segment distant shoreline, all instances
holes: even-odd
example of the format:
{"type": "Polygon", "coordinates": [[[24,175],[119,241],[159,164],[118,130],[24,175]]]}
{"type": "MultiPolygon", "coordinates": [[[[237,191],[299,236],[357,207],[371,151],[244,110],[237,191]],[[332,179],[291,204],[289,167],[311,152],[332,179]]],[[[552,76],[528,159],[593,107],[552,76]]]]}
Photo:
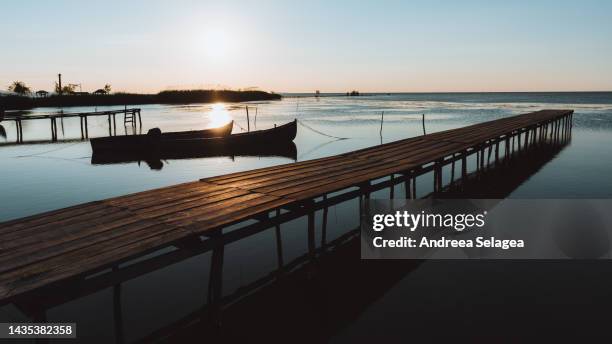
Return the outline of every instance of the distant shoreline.
{"type": "Polygon", "coordinates": [[[47,97],[32,97],[13,95],[8,95],[0,96],[0,108],[4,108],[4,110],[23,110],[44,107],[100,106],[133,105],[156,104],[180,104],[203,103],[226,102],[237,102],[271,100],[279,100],[283,97],[279,94],[260,91],[207,90],[187,90],[185,91],[165,91],[155,94],[141,94],[119,93],[104,95],[95,95],[91,94],[83,95],[54,95],[47,97]]]}
{"type": "Polygon", "coordinates": [[[282,97],[287,99],[340,97],[357,101],[364,98],[375,98],[379,100],[388,100],[425,102],[429,101],[438,102],[465,103],[539,103],[562,104],[612,104],[612,91],[555,91],[553,92],[361,92],[357,95],[352,96],[345,93],[319,93],[318,95],[314,93],[281,93],[282,97]]]}
{"type": "MultiPolygon", "coordinates": [[[[609,91],[451,91],[429,92],[407,92],[403,91],[391,92],[362,92],[357,96],[369,96],[392,95],[461,95],[480,94],[501,95],[524,94],[612,94],[612,90],[609,91]]],[[[318,96],[323,97],[330,97],[347,96],[345,92],[324,92],[317,94],[313,92],[280,92],[279,94],[285,97],[314,97],[318,96]]]]}

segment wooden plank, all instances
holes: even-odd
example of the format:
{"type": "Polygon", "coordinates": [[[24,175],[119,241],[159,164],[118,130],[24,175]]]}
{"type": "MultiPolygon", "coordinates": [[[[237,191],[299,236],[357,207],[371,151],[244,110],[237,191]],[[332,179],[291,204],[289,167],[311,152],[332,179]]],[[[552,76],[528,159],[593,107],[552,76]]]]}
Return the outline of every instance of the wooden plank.
{"type": "MultiPolygon", "coordinates": [[[[214,196],[210,196],[189,202],[169,205],[155,209],[148,209],[144,212],[121,211],[120,216],[105,216],[89,222],[87,226],[77,225],[62,227],[58,229],[45,231],[32,235],[23,237],[3,244],[14,249],[0,254],[0,271],[7,267],[6,260],[22,256],[26,256],[31,252],[36,252],[35,257],[48,258],[54,252],[61,252],[72,249],[98,244],[98,240],[105,240],[107,235],[117,229],[136,224],[145,221],[154,220],[158,217],[180,211],[201,207],[247,194],[250,192],[243,190],[236,190],[231,196],[227,194],[214,196]]],[[[113,234],[118,237],[129,232],[124,231],[113,234]]]]}
{"type": "Polygon", "coordinates": [[[76,251],[57,257],[42,264],[35,264],[27,265],[28,269],[19,269],[0,276],[0,300],[67,278],[77,275],[83,272],[106,267],[111,265],[115,262],[132,256],[139,252],[143,252],[176,240],[191,234],[187,231],[168,227],[164,224],[158,224],[139,234],[136,241],[131,241],[126,244],[119,242],[111,241],[102,246],[76,251]]]}
{"type": "Polygon", "coordinates": [[[0,224],[0,235],[11,232],[38,225],[47,223],[51,221],[65,219],[71,217],[78,216],[104,206],[103,202],[99,201],[82,204],[34,215],[19,219],[17,219],[6,222],[0,224]]]}
{"type": "Polygon", "coordinates": [[[322,164],[331,161],[335,161],[342,158],[339,156],[333,156],[331,157],[318,159],[301,162],[284,164],[275,166],[240,172],[230,174],[221,176],[201,179],[202,182],[208,182],[222,185],[249,178],[258,176],[267,175],[271,173],[275,173],[294,170],[322,164]]]}

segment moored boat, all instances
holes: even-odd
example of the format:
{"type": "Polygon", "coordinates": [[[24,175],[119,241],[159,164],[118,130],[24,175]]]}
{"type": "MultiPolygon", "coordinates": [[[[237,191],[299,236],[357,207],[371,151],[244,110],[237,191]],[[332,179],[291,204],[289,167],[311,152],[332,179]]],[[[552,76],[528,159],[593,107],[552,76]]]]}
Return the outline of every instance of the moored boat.
{"type": "Polygon", "coordinates": [[[191,148],[203,148],[207,147],[211,149],[227,149],[238,148],[243,149],[250,146],[270,146],[278,144],[285,144],[294,140],[297,132],[297,120],[269,129],[233,134],[225,137],[198,139],[181,139],[164,141],[162,144],[164,150],[182,149],[191,148]]]}
{"type": "Polygon", "coordinates": [[[90,140],[93,151],[123,151],[127,150],[136,151],[146,150],[156,146],[163,141],[167,141],[189,139],[199,139],[217,137],[224,137],[231,134],[233,127],[233,120],[228,123],[220,127],[202,130],[163,133],[157,128],[151,129],[147,134],[137,135],[115,136],[96,138],[90,140]]]}
{"type": "Polygon", "coordinates": [[[204,149],[230,151],[237,148],[244,149],[250,146],[270,146],[278,144],[285,144],[294,140],[297,132],[297,120],[285,124],[268,129],[217,137],[197,137],[181,136],[174,132],[171,136],[166,136],[158,130],[147,134],[147,138],[129,147],[129,143],[123,143],[127,146],[116,146],[108,148],[95,144],[92,139],[92,147],[94,151],[113,150],[120,152],[128,150],[134,151],[153,152],[160,151],[169,152],[183,150],[193,150],[204,149]]]}

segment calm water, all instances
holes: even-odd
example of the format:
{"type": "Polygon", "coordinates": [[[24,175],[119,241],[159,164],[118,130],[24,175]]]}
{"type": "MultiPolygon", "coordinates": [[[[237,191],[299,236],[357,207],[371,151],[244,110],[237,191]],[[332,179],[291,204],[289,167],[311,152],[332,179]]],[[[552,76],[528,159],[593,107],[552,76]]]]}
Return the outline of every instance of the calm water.
{"type": "MultiPolygon", "coordinates": [[[[341,341],[381,338],[408,338],[432,333],[437,335],[497,336],[533,333],[545,336],[607,334],[606,326],[590,307],[609,312],[612,307],[612,298],[607,296],[612,286],[612,264],[576,262],[395,262],[360,262],[358,244],[353,240],[313,266],[308,264],[275,283],[225,309],[222,326],[212,335],[205,320],[182,331],[189,338],[248,338],[249,334],[269,337],[341,341]]],[[[309,127],[347,140],[336,140],[299,125],[296,141],[298,161],[331,155],[422,134],[421,114],[425,113],[428,133],[546,108],[575,109],[572,141],[558,152],[542,158],[542,166],[504,196],[518,198],[612,198],[612,93],[542,93],[538,94],[416,94],[351,97],[335,96],[317,98],[287,97],[278,102],[250,103],[251,128],[264,129],[297,118],[309,127]],[[385,111],[382,138],[379,134],[381,112],[385,111]]],[[[7,220],[80,203],[236,171],[292,162],[291,158],[226,157],[164,161],[162,170],[153,170],[144,162],[93,166],[89,142],[11,145],[15,140],[14,124],[3,122],[7,137],[0,140],[0,221],[7,220]]],[[[192,314],[206,304],[211,255],[209,251],[128,281],[121,285],[121,332],[117,328],[112,286],[47,310],[47,321],[77,321],[81,338],[109,342],[121,337],[127,342],[141,339],[192,314]]],[[[223,294],[227,296],[278,268],[273,228],[226,246],[224,255],[223,294]]],[[[234,118],[237,132],[247,127],[244,105],[142,105],[143,132],[155,126],[167,131],[207,128],[234,118]]],[[[328,209],[328,242],[357,227],[358,203],[354,199],[328,209]]],[[[301,218],[282,225],[283,257],[285,264],[306,253],[306,220],[301,218]]],[[[24,139],[32,141],[50,139],[49,121],[24,121],[24,139]]],[[[60,139],[80,138],[79,119],[67,119],[59,123],[60,139]]],[[[90,137],[108,135],[108,125],[105,117],[89,120],[90,137]]],[[[0,308],[0,319],[24,320],[24,314],[11,304],[0,308]]],[[[431,190],[431,179],[419,178],[417,188],[422,195],[431,190]]],[[[317,215],[317,240],[321,235],[321,211],[317,215]]],[[[91,111],[95,108],[69,108],[66,112],[91,111]]],[[[117,133],[126,132],[119,114],[117,133]]],[[[34,109],[32,113],[54,112],[58,109],[34,109]]],[[[388,198],[388,190],[376,194],[388,198]]]]}

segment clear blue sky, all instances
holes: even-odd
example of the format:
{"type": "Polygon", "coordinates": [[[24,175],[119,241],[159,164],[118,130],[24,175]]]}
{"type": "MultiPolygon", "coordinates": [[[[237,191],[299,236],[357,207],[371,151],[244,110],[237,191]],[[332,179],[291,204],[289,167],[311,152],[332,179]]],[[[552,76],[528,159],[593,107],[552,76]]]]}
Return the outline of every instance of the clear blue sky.
{"type": "Polygon", "coordinates": [[[107,1],[24,1],[3,1],[0,13],[1,44],[0,63],[0,85],[3,89],[14,80],[23,80],[34,89],[52,89],[56,74],[61,72],[66,83],[82,83],[84,90],[94,90],[109,82],[115,90],[146,92],[176,87],[184,88],[216,86],[238,88],[254,87],[280,92],[345,91],[353,89],[364,91],[463,91],[612,90],[612,1],[340,1],[107,1]]]}

